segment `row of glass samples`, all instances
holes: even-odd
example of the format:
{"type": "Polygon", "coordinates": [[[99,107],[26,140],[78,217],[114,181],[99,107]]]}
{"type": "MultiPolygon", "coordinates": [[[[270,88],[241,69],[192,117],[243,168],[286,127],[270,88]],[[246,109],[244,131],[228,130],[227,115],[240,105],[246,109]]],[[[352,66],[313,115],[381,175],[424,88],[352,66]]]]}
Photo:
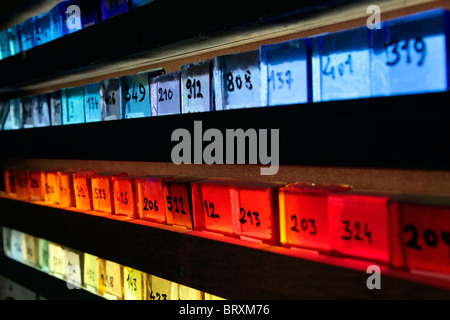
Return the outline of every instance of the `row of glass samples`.
{"type": "Polygon", "coordinates": [[[262,106],[269,106],[390,95],[445,91],[449,86],[447,78],[450,70],[447,66],[448,52],[448,12],[439,9],[385,22],[380,30],[363,27],[306,39],[300,39],[269,45],[263,45],[257,50],[220,56],[213,59],[182,66],[181,70],[165,74],[163,69],[107,80],[81,87],[67,88],[60,91],[30,97],[13,99],[0,105],[0,122],[5,130],[44,126],[173,114],[262,106]]]}
{"type": "Polygon", "coordinates": [[[49,11],[28,19],[21,23],[4,30],[0,31],[0,60],[1,60],[40,45],[98,23],[101,21],[136,8],[153,1],[154,0],[66,0],[57,4],[49,11]]]}
{"type": "Polygon", "coordinates": [[[4,255],[14,260],[32,267],[53,276],[66,281],[68,290],[83,289],[110,300],[216,300],[221,298],[150,274],[86,253],[78,251],[48,240],[40,238],[9,228],[1,227],[4,255]]]}
{"type": "Polygon", "coordinates": [[[5,169],[6,195],[17,199],[38,201],[62,207],[75,207],[84,212],[93,211],[125,216],[123,220],[141,219],[163,224],[180,226],[194,230],[211,232],[248,241],[264,243],[271,245],[307,249],[323,254],[363,259],[402,269],[424,270],[441,273],[450,273],[450,257],[447,253],[450,245],[450,198],[440,197],[418,197],[411,195],[385,194],[353,191],[349,186],[299,183],[284,183],[248,181],[230,179],[181,176],[130,176],[125,173],[68,170],[56,171],[5,169]]]}

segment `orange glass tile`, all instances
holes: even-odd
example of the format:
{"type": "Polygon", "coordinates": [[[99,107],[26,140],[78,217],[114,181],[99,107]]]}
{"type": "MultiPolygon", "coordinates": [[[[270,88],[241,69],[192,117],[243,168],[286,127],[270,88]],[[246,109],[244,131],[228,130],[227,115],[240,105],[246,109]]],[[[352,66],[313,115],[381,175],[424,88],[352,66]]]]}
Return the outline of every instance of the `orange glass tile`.
{"type": "Polygon", "coordinates": [[[112,182],[111,178],[115,176],[123,176],[127,175],[126,173],[110,172],[104,172],[102,173],[97,173],[92,176],[91,184],[93,209],[95,211],[105,212],[107,213],[114,214],[115,212],[113,197],[113,191],[112,182]]]}
{"type": "Polygon", "coordinates": [[[63,207],[76,207],[75,194],[74,190],[73,175],[76,171],[72,170],[66,170],[62,171],[58,171],[58,177],[60,184],[60,205],[63,207]]]}
{"type": "Polygon", "coordinates": [[[45,171],[41,170],[29,170],[28,173],[28,190],[30,198],[30,200],[35,201],[44,201],[44,196],[45,174],[46,176],[45,171]]]}
{"type": "Polygon", "coordinates": [[[255,182],[243,182],[238,186],[239,194],[239,212],[233,212],[235,218],[239,219],[240,225],[240,232],[238,232],[241,236],[255,239],[272,244],[279,244],[279,212],[278,189],[287,184],[283,183],[255,182]]]}
{"type": "Polygon", "coordinates": [[[44,200],[46,203],[55,204],[59,204],[61,200],[61,193],[58,175],[58,171],[46,171],[45,177],[44,192],[44,200]]]}
{"type": "Polygon", "coordinates": [[[313,249],[326,252],[330,251],[328,224],[328,194],[350,190],[350,187],[341,185],[308,184],[306,183],[292,183],[280,189],[280,237],[282,245],[296,246],[313,249]]]}
{"type": "Polygon", "coordinates": [[[115,212],[115,214],[127,216],[131,218],[137,218],[138,214],[136,206],[135,195],[136,194],[135,189],[134,177],[128,176],[123,177],[112,177],[113,191],[113,197],[115,212]]]}
{"type": "Polygon", "coordinates": [[[144,177],[135,177],[135,188],[137,196],[136,199],[137,211],[140,219],[166,224],[166,211],[165,200],[163,192],[163,181],[173,177],[171,176],[146,176],[144,177]]]}
{"type": "Polygon", "coordinates": [[[203,179],[200,177],[179,176],[164,181],[163,184],[164,197],[166,210],[166,220],[168,225],[175,225],[184,226],[189,229],[193,229],[192,203],[191,198],[191,190],[190,183],[203,179]]]}
{"type": "Polygon", "coordinates": [[[28,175],[27,170],[23,169],[17,169],[12,171],[12,173],[14,181],[15,186],[16,196],[19,199],[25,200],[29,200],[28,183],[28,175]]]}
{"type": "Polygon", "coordinates": [[[328,198],[329,229],[330,231],[330,247],[333,253],[341,255],[354,257],[377,261],[386,264],[390,264],[389,237],[389,204],[390,196],[381,194],[368,193],[345,192],[341,193],[330,194],[328,198]]]}
{"type": "Polygon", "coordinates": [[[76,208],[89,211],[93,209],[92,204],[92,199],[91,184],[92,176],[97,172],[93,171],[78,171],[73,173],[73,177],[74,191],[75,198],[76,208]]]}
{"type": "Polygon", "coordinates": [[[13,170],[9,169],[5,169],[4,171],[5,187],[5,191],[6,195],[11,196],[16,196],[16,189],[15,184],[14,177],[12,173],[13,170]]]}
{"type": "Polygon", "coordinates": [[[194,230],[204,230],[232,236],[237,236],[236,231],[240,229],[240,223],[237,215],[233,215],[232,212],[239,212],[239,193],[236,185],[237,181],[232,179],[210,178],[211,179],[202,180],[191,184],[192,190],[192,194],[194,221],[194,230]]]}
{"type": "Polygon", "coordinates": [[[405,195],[392,198],[397,205],[398,211],[398,228],[396,233],[398,233],[403,255],[403,259],[395,259],[394,266],[411,270],[422,270],[450,274],[450,198],[433,196],[405,195]],[[404,262],[400,265],[398,261],[404,262]]]}

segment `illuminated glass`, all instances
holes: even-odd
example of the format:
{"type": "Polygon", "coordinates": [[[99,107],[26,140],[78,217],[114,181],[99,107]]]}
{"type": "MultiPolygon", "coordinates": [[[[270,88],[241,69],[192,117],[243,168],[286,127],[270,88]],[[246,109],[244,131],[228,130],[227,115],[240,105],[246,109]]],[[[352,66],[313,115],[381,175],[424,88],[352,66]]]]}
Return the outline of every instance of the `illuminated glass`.
{"type": "Polygon", "coordinates": [[[151,88],[151,100],[152,116],[160,115],[177,114],[181,113],[181,103],[180,80],[181,75],[180,71],[176,71],[171,73],[150,78],[151,88]]]}
{"type": "Polygon", "coordinates": [[[372,62],[373,74],[373,86],[375,95],[391,95],[419,93],[449,90],[448,78],[450,70],[447,64],[450,48],[448,44],[449,28],[448,23],[450,14],[444,10],[439,9],[390,20],[384,23],[382,29],[378,30],[374,29],[371,31],[373,52],[372,62]]]}
{"type": "Polygon", "coordinates": [[[102,15],[103,19],[104,20],[123,13],[128,12],[129,7],[128,0],[101,0],[102,15]]]}
{"type": "Polygon", "coordinates": [[[10,100],[10,112],[6,121],[5,120],[4,130],[8,130],[7,129],[11,130],[19,129],[23,128],[22,115],[23,111],[23,107],[22,102],[20,98],[15,98],[10,100]],[[9,117],[9,122],[8,120],[9,117]]]}
{"type": "Polygon", "coordinates": [[[345,99],[362,98],[371,96],[370,55],[367,27],[363,27],[322,35],[312,38],[312,62],[313,102],[345,99]]]}
{"type": "Polygon", "coordinates": [[[328,212],[328,195],[332,193],[345,191],[350,189],[349,187],[340,185],[306,184],[308,183],[293,183],[287,185],[279,190],[280,211],[280,240],[283,245],[304,247],[329,253],[330,250],[328,212]]]}
{"type": "Polygon", "coordinates": [[[9,102],[7,101],[0,101],[0,130],[3,130],[4,124],[8,115],[9,111],[9,102]]]}
{"type": "Polygon", "coordinates": [[[203,292],[193,288],[180,284],[177,285],[178,289],[178,297],[173,297],[177,300],[203,300],[204,296],[203,292]]]}
{"type": "Polygon", "coordinates": [[[150,93],[149,78],[148,73],[141,73],[139,74],[129,75],[120,78],[122,91],[122,109],[121,118],[126,119],[130,118],[147,117],[151,115],[150,98],[150,93]]]}
{"type": "Polygon", "coordinates": [[[23,263],[24,261],[24,253],[23,248],[24,248],[23,244],[24,240],[24,234],[21,232],[17,230],[11,229],[10,238],[11,252],[10,250],[11,254],[10,258],[19,262],[23,263]]]}
{"type": "Polygon", "coordinates": [[[78,171],[73,174],[73,178],[75,197],[75,201],[77,209],[85,210],[89,211],[92,210],[92,197],[91,199],[92,194],[91,187],[92,187],[91,183],[92,177],[95,173],[95,171],[78,171]]]}
{"type": "Polygon", "coordinates": [[[83,260],[84,256],[81,252],[71,249],[65,249],[66,275],[66,284],[69,289],[81,288],[83,284],[82,279],[83,273],[83,269],[82,267],[84,262],[83,260]]]}
{"type": "Polygon", "coordinates": [[[63,4],[59,3],[53,7],[49,12],[50,22],[51,29],[52,39],[56,39],[62,37],[64,34],[62,23],[62,16],[60,11],[63,4]]]}
{"type": "Polygon", "coordinates": [[[8,33],[10,49],[10,55],[12,56],[17,54],[21,52],[22,51],[21,46],[21,42],[20,38],[18,25],[14,25],[8,29],[8,33]]]}
{"type": "Polygon", "coordinates": [[[278,220],[279,212],[278,189],[286,184],[282,183],[256,182],[243,182],[238,185],[239,195],[239,203],[238,205],[239,211],[233,211],[234,219],[239,221],[239,228],[236,233],[243,238],[250,238],[273,244],[279,243],[279,225],[278,220]]]}
{"type": "Polygon", "coordinates": [[[394,266],[411,270],[421,270],[449,274],[450,272],[450,259],[449,255],[450,239],[450,202],[448,197],[410,195],[403,195],[393,198],[394,206],[397,206],[397,212],[391,209],[391,214],[395,215],[396,219],[395,223],[391,223],[392,233],[397,237],[392,240],[399,239],[400,241],[399,248],[393,252],[393,262],[394,266]],[[395,257],[394,252],[398,254],[395,257]]]}
{"type": "Polygon", "coordinates": [[[11,237],[12,229],[6,227],[2,227],[2,238],[3,252],[7,257],[11,258],[11,237]]]}
{"type": "Polygon", "coordinates": [[[134,177],[127,176],[125,177],[113,177],[111,178],[113,186],[113,198],[115,214],[127,216],[131,218],[138,218],[139,216],[136,207],[136,203],[135,196],[136,194],[134,177]]]}
{"type": "Polygon", "coordinates": [[[10,51],[9,38],[7,29],[0,31],[0,60],[4,59],[10,56],[10,51]]]}
{"type": "Polygon", "coordinates": [[[143,300],[143,287],[144,275],[141,271],[128,267],[124,267],[123,270],[124,276],[123,274],[124,284],[124,300],[143,300]]]}
{"type": "Polygon", "coordinates": [[[152,221],[165,224],[166,222],[166,210],[162,183],[173,176],[148,176],[144,177],[135,177],[136,203],[138,215],[140,219],[152,221]]]}
{"type": "Polygon", "coordinates": [[[16,170],[12,170],[12,173],[14,181],[16,197],[19,199],[25,200],[29,200],[30,197],[28,189],[28,174],[27,170],[23,169],[14,169],[16,170]]]}
{"type": "Polygon", "coordinates": [[[148,275],[148,285],[147,300],[173,300],[173,295],[172,291],[174,291],[174,283],[171,281],[152,275],[148,275]]]}
{"type": "Polygon", "coordinates": [[[38,238],[28,234],[24,234],[23,237],[23,249],[24,257],[24,263],[28,265],[33,267],[37,267],[39,262],[39,257],[38,238]]]}
{"type": "Polygon", "coordinates": [[[92,176],[91,185],[92,183],[92,196],[93,210],[113,214],[115,213],[115,210],[113,198],[113,192],[112,177],[116,177],[128,175],[126,173],[106,172],[97,173],[92,176]]]}
{"type": "Polygon", "coordinates": [[[308,65],[310,62],[310,58],[308,54],[309,39],[299,39],[280,43],[268,45],[264,45],[260,47],[261,57],[261,98],[264,99],[267,95],[267,104],[271,106],[310,102],[308,96],[311,84],[308,79],[308,65]]]}
{"type": "Polygon", "coordinates": [[[181,66],[181,77],[182,113],[199,112],[210,111],[214,110],[214,97],[213,92],[212,69],[212,61],[210,60],[204,61],[181,66]]]}
{"type": "Polygon", "coordinates": [[[28,188],[29,196],[30,200],[35,201],[44,201],[45,197],[44,194],[45,190],[44,185],[45,187],[45,178],[46,174],[45,171],[37,170],[29,170],[28,173],[28,188]]]}
{"type": "Polygon", "coordinates": [[[81,9],[81,14],[82,24],[83,28],[85,28],[98,23],[102,20],[101,13],[101,9],[100,5],[98,1],[86,0],[78,0],[77,2],[81,9]]]}
{"type": "Polygon", "coordinates": [[[61,200],[61,194],[60,185],[58,177],[58,171],[46,171],[46,175],[44,187],[44,201],[51,204],[59,204],[61,200]]]}
{"type": "Polygon", "coordinates": [[[108,260],[104,260],[104,268],[100,267],[100,282],[99,286],[104,286],[104,291],[103,296],[108,299],[113,300],[123,300],[123,266],[117,263],[108,260]]]}
{"type": "Polygon", "coordinates": [[[389,239],[388,208],[389,196],[380,194],[371,194],[348,192],[338,193],[330,194],[328,200],[329,227],[330,233],[330,247],[335,254],[378,261],[385,264],[389,264],[389,239]]]}
{"type": "Polygon", "coordinates": [[[66,259],[65,250],[63,246],[60,245],[50,241],[49,246],[49,258],[50,274],[56,277],[64,280],[66,275],[66,264],[67,266],[66,259]]]}
{"type": "Polygon", "coordinates": [[[32,17],[18,25],[21,42],[21,47],[23,52],[24,51],[29,50],[37,45],[36,38],[36,17],[32,17]]]}
{"type": "Polygon", "coordinates": [[[62,121],[64,125],[72,124],[85,123],[85,115],[84,96],[83,87],[73,87],[71,88],[66,88],[61,90],[62,114],[62,121]]]}
{"type": "Polygon", "coordinates": [[[155,0],[130,0],[131,2],[131,9],[133,9],[137,8],[141,6],[143,6],[150,3],[154,1],[155,0]]]}
{"type": "Polygon", "coordinates": [[[48,94],[41,94],[36,97],[37,99],[37,104],[34,105],[33,112],[33,116],[34,126],[37,127],[42,127],[49,126],[51,125],[50,121],[50,109],[49,105],[50,103],[48,94]]]}
{"type": "Polygon", "coordinates": [[[26,97],[22,98],[22,124],[23,128],[33,128],[34,126],[34,121],[33,117],[34,113],[34,109],[38,107],[38,101],[37,96],[28,96],[30,97],[26,97]]]}
{"type": "Polygon", "coordinates": [[[177,225],[186,227],[189,229],[193,229],[192,203],[191,196],[191,183],[203,179],[202,177],[179,176],[163,181],[163,188],[166,211],[166,220],[168,225],[177,225]]]}
{"type": "Polygon", "coordinates": [[[86,122],[96,122],[102,120],[101,115],[101,110],[100,87],[100,83],[92,83],[94,84],[85,85],[84,88],[85,110],[86,114],[86,122]]]}
{"type": "Polygon", "coordinates": [[[76,207],[75,197],[75,193],[73,187],[74,186],[73,181],[73,175],[77,171],[69,170],[62,171],[58,171],[57,173],[60,186],[60,203],[59,203],[61,207],[76,207]]]}
{"type": "Polygon", "coordinates": [[[217,178],[198,181],[191,184],[192,192],[194,219],[194,230],[204,230],[234,236],[236,231],[240,229],[240,223],[237,214],[231,214],[234,212],[239,212],[239,193],[236,187],[237,181],[230,179],[224,179],[217,178]]]}
{"type": "Polygon", "coordinates": [[[98,294],[99,276],[99,257],[86,253],[84,253],[84,286],[86,290],[95,294],[98,294]]]}
{"type": "Polygon", "coordinates": [[[50,273],[49,251],[49,249],[50,241],[41,238],[40,237],[38,241],[39,247],[38,246],[39,254],[38,252],[39,256],[38,264],[41,271],[48,273],[50,273]]]}
{"type": "Polygon", "coordinates": [[[6,195],[11,196],[16,196],[16,190],[14,177],[12,169],[4,169],[5,189],[5,191],[6,195]]]}
{"type": "Polygon", "coordinates": [[[113,120],[117,120],[121,119],[121,97],[120,82],[120,78],[112,78],[100,82],[101,113],[102,121],[113,120]]]}
{"type": "Polygon", "coordinates": [[[61,95],[61,91],[58,90],[50,93],[50,113],[51,125],[53,126],[62,125],[62,108],[61,95]]]}
{"type": "Polygon", "coordinates": [[[79,4],[77,0],[66,0],[59,3],[59,7],[61,18],[61,23],[64,36],[65,35],[81,30],[83,28],[82,21],[82,9],[79,4]]]}
{"type": "Polygon", "coordinates": [[[255,50],[241,53],[236,53],[222,56],[214,57],[214,69],[213,73],[214,81],[215,106],[216,110],[252,107],[266,106],[266,98],[261,100],[260,75],[260,63],[259,50],[255,50]]]}
{"type": "Polygon", "coordinates": [[[37,18],[36,23],[37,28],[36,31],[36,41],[37,45],[41,45],[50,41],[54,39],[53,36],[51,22],[51,12],[49,11],[41,14],[36,17],[37,18]]]}

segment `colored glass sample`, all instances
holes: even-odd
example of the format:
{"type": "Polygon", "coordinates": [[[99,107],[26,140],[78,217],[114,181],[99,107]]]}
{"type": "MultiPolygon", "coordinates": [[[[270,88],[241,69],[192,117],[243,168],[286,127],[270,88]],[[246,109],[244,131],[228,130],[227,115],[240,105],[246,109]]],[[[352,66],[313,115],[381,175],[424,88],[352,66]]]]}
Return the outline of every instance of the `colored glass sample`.
{"type": "Polygon", "coordinates": [[[373,86],[375,95],[388,95],[409,94],[449,90],[448,78],[450,70],[447,62],[450,52],[450,47],[447,43],[450,29],[448,25],[449,13],[441,9],[437,9],[387,21],[383,25],[383,29],[371,31],[373,52],[372,62],[373,74],[373,86]]]}
{"type": "Polygon", "coordinates": [[[21,42],[21,47],[23,52],[24,51],[29,50],[37,45],[36,38],[36,17],[32,17],[18,25],[21,42]]]}
{"type": "Polygon", "coordinates": [[[74,186],[73,181],[73,174],[77,171],[69,170],[62,171],[58,171],[57,173],[60,186],[60,201],[59,203],[61,207],[76,207],[75,197],[75,193],[73,187],[74,186]]]}
{"type": "Polygon", "coordinates": [[[53,7],[49,12],[50,23],[51,31],[51,36],[53,40],[62,37],[64,34],[62,22],[62,16],[60,11],[63,4],[59,3],[53,7]]]}
{"type": "Polygon", "coordinates": [[[38,248],[39,252],[39,256],[38,265],[41,271],[48,273],[50,272],[49,249],[50,241],[40,238],[39,237],[38,243],[39,247],[38,248]]]}
{"type": "Polygon", "coordinates": [[[8,32],[5,28],[5,30],[0,31],[0,60],[4,59],[10,56],[10,49],[8,32]]]}
{"type": "Polygon", "coordinates": [[[3,124],[3,130],[14,130],[23,128],[22,115],[23,111],[23,107],[22,102],[20,98],[15,98],[10,100],[9,101],[9,110],[5,120],[3,124]]]}
{"type": "Polygon", "coordinates": [[[2,247],[4,255],[11,258],[11,235],[12,229],[6,227],[2,227],[2,247]]]}
{"type": "Polygon", "coordinates": [[[125,215],[131,218],[138,218],[138,213],[136,207],[135,195],[136,195],[134,178],[129,176],[124,177],[112,177],[113,197],[115,214],[121,215],[125,215]]]}
{"type": "Polygon", "coordinates": [[[152,221],[165,224],[166,222],[166,210],[162,183],[172,176],[147,176],[145,177],[135,177],[136,202],[137,212],[140,219],[152,221]]]}
{"type": "Polygon", "coordinates": [[[99,257],[86,253],[84,253],[84,286],[86,290],[95,294],[99,293],[98,292],[99,278],[99,257]]]}
{"type": "Polygon", "coordinates": [[[212,69],[213,65],[211,60],[204,61],[181,66],[181,94],[182,98],[181,103],[181,113],[200,112],[210,111],[214,110],[214,97],[213,92],[212,69]]]}
{"type": "Polygon", "coordinates": [[[10,238],[10,254],[11,252],[10,258],[19,262],[24,262],[24,251],[23,249],[24,233],[17,230],[11,229],[10,238]]]}
{"type": "Polygon", "coordinates": [[[56,277],[61,279],[65,279],[66,273],[66,264],[67,266],[66,259],[65,250],[63,246],[60,245],[50,241],[49,246],[49,256],[50,274],[56,277]]]}
{"type": "Polygon", "coordinates": [[[13,172],[13,170],[9,169],[4,169],[5,189],[5,191],[6,195],[11,196],[16,196],[16,190],[14,177],[13,172]]]}
{"type": "Polygon", "coordinates": [[[92,83],[94,84],[85,85],[84,88],[85,110],[86,116],[86,122],[96,122],[102,120],[101,113],[100,85],[100,83],[92,83]]]}
{"type": "Polygon", "coordinates": [[[82,21],[82,17],[81,8],[77,0],[66,0],[59,3],[59,7],[61,18],[61,24],[64,36],[65,35],[81,30],[83,28],[82,21]]]}
{"type": "Polygon", "coordinates": [[[7,101],[0,101],[0,130],[3,130],[4,125],[9,112],[10,107],[9,106],[9,102],[7,101]]]}
{"type": "Polygon", "coordinates": [[[81,9],[81,14],[82,24],[83,28],[85,28],[98,23],[102,20],[101,12],[101,8],[99,3],[98,1],[86,0],[78,0],[77,2],[81,9]]]}
{"type": "Polygon", "coordinates": [[[92,177],[96,171],[78,171],[73,174],[73,178],[75,199],[76,207],[82,210],[92,210],[92,200],[91,196],[92,194],[91,189],[92,185],[91,184],[92,177]]]}
{"type": "Polygon", "coordinates": [[[110,18],[123,13],[128,12],[129,8],[128,0],[101,0],[102,16],[103,20],[110,18]]]}
{"type": "Polygon", "coordinates": [[[111,300],[123,300],[123,266],[117,263],[111,261],[105,260],[100,260],[100,276],[99,291],[103,292],[103,296],[111,300]]]}
{"type": "Polygon", "coordinates": [[[122,91],[122,119],[134,118],[143,117],[147,117],[151,115],[150,98],[150,93],[149,78],[148,73],[141,73],[139,74],[129,75],[120,78],[122,91]]]}
{"type": "Polygon", "coordinates": [[[54,126],[58,125],[62,125],[62,106],[61,95],[61,91],[58,90],[50,93],[50,113],[51,125],[54,126]]]}
{"type": "Polygon", "coordinates": [[[120,78],[112,78],[100,82],[100,87],[101,109],[101,116],[103,121],[112,120],[119,120],[121,117],[121,97],[120,82],[120,78]]]}
{"type": "Polygon", "coordinates": [[[234,211],[234,219],[239,221],[239,228],[236,233],[241,236],[251,238],[265,242],[275,244],[279,242],[279,226],[278,219],[279,213],[278,188],[284,186],[284,183],[254,182],[243,182],[238,185],[239,195],[239,211],[234,211]]]}
{"type": "Polygon", "coordinates": [[[120,173],[104,172],[102,173],[97,173],[92,176],[91,185],[92,183],[92,202],[94,211],[99,211],[108,213],[113,214],[115,213],[115,206],[114,208],[115,201],[113,201],[113,192],[112,177],[126,176],[126,173],[120,173]]]}
{"type": "Polygon", "coordinates": [[[44,194],[45,178],[46,174],[45,171],[37,170],[29,170],[28,173],[28,191],[30,200],[35,201],[44,201],[45,197],[44,194]]]}
{"type": "Polygon", "coordinates": [[[58,175],[58,171],[46,171],[45,176],[46,176],[45,180],[44,191],[44,201],[51,204],[59,204],[61,200],[61,193],[58,175]]]}
{"type": "Polygon", "coordinates": [[[313,102],[346,99],[371,97],[370,54],[368,36],[368,29],[364,27],[352,29],[323,35],[312,38],[312,62],[313,102]]]}
{"type": "Polygon", "coordinates": [[[34,126],[34,121],[33,117],[34,115],[34,111],[38,106],[38,100],[36,96],[28,96],[30,97],[26,97],[22,98],[22,124],[23,128],[33,128],[34,126]]]}
{"type": "Polygon", "coordinates": [[[8,34],[10,49],[10,55],[12,56],[17,54],[21,52],[22,51],[21,47],[21,43],[18,25],[14,25],[8,29],[8,34]]]}
{"type": "Polygon", "coordinates": [[[38,266],[39,259],[38,238],[28,234],[24,234],[23,237],[23,241],[24,263],[33,267],[38,266]]]}
{"type": "Polygon", "coordinates": [[[51,124],[50,113],[50,109],[49,105],[50,103],[49,99],[49,95],[45,94],[41,94],[36,97],[37,99],[37,104],[34,105],[33,112],[33,118],[34,126],[37,127],[41,127],[50,126],[51,124]]]}
{"type": "Polygon", "coordinates": [[[175,225],[184,226],[189,229],[193,229],[192,201],[191,198],[191,187],[190,183],[203,179],[204,178],[199,177],[179,176],[163,181],[163,188],[166,211],[166,220],[168,225],[175,225]]]}
{"type": "Polygon", "coordinates": [[[172,291],[174,291],[174,283],[171,281],[152,275],[148,275],[148,279],[147,286],[148,284],[147,300],[172,300],[172,291]]]}
{"type": "Polygon", "coordinates": [[[130,3],[131,1],[131,9],[134,9],[145,5],[150,3],[154,1],[155,0],[129,0],[130,3]]]}
{"type": "Polygon", "coordinates": [[[261,97],[267,96],[267,105],[271,106],[291,104],[308,102],[310,86],[308,75],[308,66],[310,59],[308,52],[309,43],[309,39],[299,39],[270,45],[264,45],[260,47],[261,61],[261,97]]]}
{"type": "Polygon", "coordinates": [[[261,99],[260,82],[260,58],[258,50],[240,53],[236,53],[222,56],[214,57],[214,69],[213,73],[214,81],[215,109],[219,110],[250,107],[266,106],[266,98],[261,99]]]}
{"type": "Polygon", "coordinates": [[[50,41],[54,39],[53,36],[51,22],[51,13],[52,12],[48,11],[37,16],[37,20],[36,23],[37,27],[36,32],[36,41],[37,45],[41,45],[50,41]]]}
{"type": "Polygon", "coordinates": [[[180,81],[181,75],[180,71],[176,71],[168,74],[158,76],[150,78],[151,94],[151,100],[152,116],[161,115],[177,114],[181,113],[181,102],[180,81]]]}
{"type": "Polygon", "coordinates": [[[176,291],[178,295],[173,297],[174,300],[203,300],[204,298],[203,292],[193,288],[181,284],[177,284],[178,290],[176,291]]]}
{"type": "Polygon", "coordinates": [[[332,193],[345,191],[350,189],[349,187],[340,185],[330,185],[299,183],[293,183],[287,185],[279,190],[280,211],[280,240],[283,245],[288,245],[314,249],[326,252],[330,251],[328,212],[328,195],[332,193]]]}
{"type": "Polygon", "coordinates": [[[396,224],[391,222],[391,228],[397,224],[398,226],[395,230],[396,239],[400,240],[400,248],[395,256],[392,252],[394,266],[411,270],[423,270],[448,274],[450,273],[450,258],[448,254],[450,243],[450,203],[449,198],[440,196],[401,195],[392,199],[398,207],[397,213],[391,209],[391,214],[395,214],[396,224]]]}
{"type": "Polygon", "coordinates": [[[237,214],[231,214],[234,212],[239,212],[239,192],[235,185],[237,181],[230,179],[207,179],[195,182],[191,184],[192,192],[194,219],[194,230],[204,230],[229,235],[238,235],[234,233],[240,229],[240,223],[237,214]]]}
{"type": "Polygon", "coordinates": [[[66,283],[68,288],[71,289],[77,288],[81,288],[83,284],[83,260],[84,256],[81,252],[74,250],[65,248],[66,276],[66,283]]]}
{"type": "Polygon", "coordinates": [[[390,261],[389,244],[388,205],[390,197],[386,195],[376,194],[369,194],[349,192],[339,193],[330,194],[328,198],[329,227],[330,233],[330,246],[333,253],[378,261],[387,265],[390,261]]]}
{"type": "Polygon", "coordinates": [[[25,200],[29,200],[28,183],[28,174],[27,170],[23,169],[16,169],[12,171],[12,173],[14,181],[16,197],[19,199],[25,200]]]}
{"type": "Polygon", "coordinates": [[[123,270],[124,276],[123,274],[124,284],[124,300],[143,300],[143,286],[144,276],[142,272],[138,270],[128,267],[124,267],[123,270]]]}
{"type": "Polygon", "coordinates": [[[62,114],[62,119],[63,125],[83,123],[85,122],[84,92],[83,87],[74,87],[70,88],[66,88],[61,90],[62,114]]]}

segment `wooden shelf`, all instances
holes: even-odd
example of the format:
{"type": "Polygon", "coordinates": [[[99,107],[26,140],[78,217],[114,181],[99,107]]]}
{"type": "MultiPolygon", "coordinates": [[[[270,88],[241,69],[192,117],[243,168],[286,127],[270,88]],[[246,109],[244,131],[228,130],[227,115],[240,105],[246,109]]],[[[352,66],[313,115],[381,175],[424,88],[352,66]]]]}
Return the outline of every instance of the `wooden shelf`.
{"type": "Polygon", "coordinates": [[[2,143],[2,158],[74,159],[161,162],[171,163],[171,150],[178,142],[171,142],[171,134],[177,128],[187,128],[194,140],[194,120],[202,121],[203,132],[211,127],[220,130],[225,138],[226,129],[280,129],[280,165],[363,167],[440,170],[450,170],[450,137],[450,110],[446,102],[450,97],[450,92],[426,94],[337,101],[296,105],[232,110],[109,121],[62,126],[6,131],[0,132],[2,143]]]}
{"type": "Polygon", "coordinates": [[[382,290],[370,290],[365,286],[368,275],[365,271],[370,262],[314,254],[309,252],[259,244],[211,234],[137,220],[133,220],[93,212],[87,213],[46,206],[40,204],[14,200],[0,197],[1,212],[0,225],[14,229],[61,244],[70,248],[90,253],[106,259],[210,293],[230,299],[445,299],[450,298],[450,285],[440,280],[413,275],[401,270],[393,270],[382,268],[382,290]]]}

